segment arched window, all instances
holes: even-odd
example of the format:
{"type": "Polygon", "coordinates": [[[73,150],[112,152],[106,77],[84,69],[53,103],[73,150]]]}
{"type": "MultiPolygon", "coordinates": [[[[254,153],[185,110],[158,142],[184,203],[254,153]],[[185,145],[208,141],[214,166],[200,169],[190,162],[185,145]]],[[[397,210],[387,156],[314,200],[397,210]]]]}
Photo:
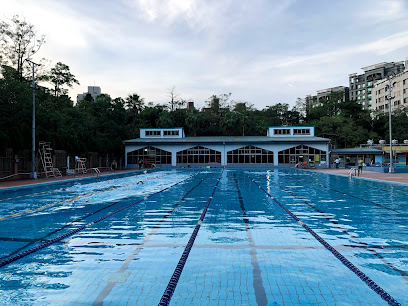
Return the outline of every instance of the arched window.
{"type": "Polygon", "coordinates": [[[278,152],[278,158],[279,164],[294,164],[300,162],[313,162],[320,163],[320,161],[326,161],[326,151],[324,151],[306,146],[307,145],[300,145],[295,147],[294,147],[278,152]]]}
{"type": "Polygon", "coordinates": [[[194,164],[215,163],[221,163],[221,153],[217,151],[200,146],[196,146],[196,147],[181,151],[177,153],[177,164],[194,164]]]}
{"type": "Polygon", "coordinates": [[[273,163],[273,151],[265,150],[251,145],[245,147],[234,150],[227,153],[227,164],[241,164],[262,163],[273,163]]]}
{"type": "Polygon", "coordinates": [[[138,160],[142,159],[143,160],[146,158],[154,158],[155,160],[155,164],[171,164],[171,153],[151,146],[147,146],[149,147],[142,148],[128,153],[127,158],[128,156],[128,164],[138,164],[138,160]]]}

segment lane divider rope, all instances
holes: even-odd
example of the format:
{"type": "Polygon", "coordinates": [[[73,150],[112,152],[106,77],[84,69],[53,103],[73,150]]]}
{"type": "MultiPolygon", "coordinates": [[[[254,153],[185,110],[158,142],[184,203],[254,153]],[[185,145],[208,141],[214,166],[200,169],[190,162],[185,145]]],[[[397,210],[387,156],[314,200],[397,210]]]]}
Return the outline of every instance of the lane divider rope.
{"type": "Polygon", "coordinates": [[[200,217],[189,240],[181,257],[166,288],[158,305],[161,306],[167,305],[169,304],[178,282],[191,250],[205,216],[209,206],[212,200],[216,190],[222,177],[224,170],[223,169],[212,192],[200,217]]]}
{"type": "MultiPolygon", "coordinates": [[[[140,183],[140,181],[136,183],[130,183],[116,187],[112,187],[105,190],[99,191],[74,198],[54,203],[51,203],[46,205],[31,209],[19,212],[2,217],[0,217],[0,221],[25,214],[52,207],[57,205],[61,205],[61,204],[73,202],[92,196],[106,192],[112,191],[121,188],[127,187],[132,185],[136,185],[140,183]]],[[[42,192],[25,195],[24,196],[27,196],[42,194],[44,193],[56,191],[57,190],[53,190],[49,191],[44,191],[42,192]]],[[[155,179],[159,179],[163,176],[159,176],[155,177],[149,178],[143,181],[147,181],[155,179]]],[[[23,196],[16,196],[18,197],[5,199],[6,200],[13,200],[18,198],[23,197],[23,196]]]]}
{"type": "Polygon", "coordinates": [[[172,185],[161,190],[151,194],[139,200],[125,206],[98,219],[66,233],[37,246],[8,258],[0,262],[0,268],[5,266],[15,261],[25,257],[46,247],[50,245],[60,241],[81,231],[114,215],[151,197],[155,195],[159,194],[176,186],[186,181],[199,174],[199,172],[187,178],[172,185]]]}
{"type": "Polygon", "coordinates": [[[290,211],[281,203],[266,190],[247,174],[246,174],[249,179],[260,189],[277,204],[303,227],[328,250],[338,259],[349,269],[354,273],[375,292],[384,300],[390,305],[394,306],[398,306],[402,305],[394,298],[375,282],[340,253],[326,241],[321,237],[314,231],[304,223],[294,214],[290,211]]]}

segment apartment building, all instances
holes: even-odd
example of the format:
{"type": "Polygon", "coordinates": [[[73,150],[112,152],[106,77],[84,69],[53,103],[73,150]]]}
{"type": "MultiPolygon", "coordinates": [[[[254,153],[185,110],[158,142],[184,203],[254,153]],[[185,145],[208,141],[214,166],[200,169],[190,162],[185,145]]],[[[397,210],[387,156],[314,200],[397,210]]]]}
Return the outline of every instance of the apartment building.
{"type": "MultiPolygon", "coordinates": [[[[391,111],[392,111],[400,107],[408,106],[408,70],[407,70],[394,76],[391,81],[392,83],[392,91],[391,95],[394,99],[391,99],[391,111]]],[[[375,84],[372,92],[373,110],[384,112],[389,112],[389,102],[386,98],[389,94],[389,87],[390,83],[388,79],[384,79],[379,81],[375,84]]]]}
{"type": "Polygon", "coordinates": [[[355,73],[349,74],[349,84],[350,100],[356,100],[356,102],[362,105],[364,109],[368,109],[372,110],[376,107],[373,104],[375,101],[372,96],[375,83],[386,78],[387,76],[398,74],[404,71],[405,68],[403,60],[398,62],[384,62],[364,67],[361,68],[365,73],[358,75],[355,73]]]}
{"type": "Polygon", "coordinates": [[[88,91],[83,93],[84,94],[78,94],[77,97],[77,102],[78,102],[84,99],[88,93],[92,96],[93,100],[95,101],[97,96],[100,95],[101,95],[101,88],[98,86],[88,86],[88,91]]]}
{"type": "Polygon", "coordinates": [[[336,102],[343,102],[347,100],[348,100],[349,94],[349,88],[344,86],[338,86],[336,87],[328,88],[320,90],[317,90],[316,95],[312,96],[313,95],[307,95],[306,98],[306,105],[308,108],[312,108],[320,106],[324,106],[323,105],[324,102],[329,100],[331,94],[334,93],[338,92],[339,93],[344,93],[342,94],[340,99],[336,102]]]}

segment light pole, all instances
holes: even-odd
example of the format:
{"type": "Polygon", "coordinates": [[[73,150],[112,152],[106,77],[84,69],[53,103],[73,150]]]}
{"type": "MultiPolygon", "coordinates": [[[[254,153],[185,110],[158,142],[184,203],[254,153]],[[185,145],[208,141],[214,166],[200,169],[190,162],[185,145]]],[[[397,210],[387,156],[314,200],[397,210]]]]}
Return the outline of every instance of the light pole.
{"type": "Polygon", "coordinates": [[[35,167],[36,166],[35,153],[35,86],[35,66],[39,66],[39,64],[35,63],[30,60],[26,59],[26,61],[32,64],[32,86],[33,90],[32,95],[33,99],[32,112],[32,170],[30,174],[30,178],[35,179],[37,179],[37,175],[35,167]]]}
{"type": "Polygon", "coordinates": [[[386,94],[385,99],[389,101],[389,128],[390,148],[390,156],[389,173],[394,173],[393,161],[392,142],[392,114],[391,109],[392,105],[392,101],[394,98],[392,95],[393,86],[392,82],[393,76],[391,75],[389,76],[388,77],[389,84],[388,87],[389,91],[389,95],[387,95],[386,94]]]}

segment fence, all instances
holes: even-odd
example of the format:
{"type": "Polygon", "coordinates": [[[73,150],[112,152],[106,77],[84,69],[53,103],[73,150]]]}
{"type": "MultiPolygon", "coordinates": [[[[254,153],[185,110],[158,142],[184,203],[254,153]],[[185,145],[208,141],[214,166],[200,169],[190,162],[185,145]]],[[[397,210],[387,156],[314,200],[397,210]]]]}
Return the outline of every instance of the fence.
{"type": "MultiPolygon", "coordinates": [[[[4,154],[4,156],[0,156],[0,178],[16,174],[28,174],[32,171],[31,150],[22,150],[14,153],[12,149],[7,149],[4,154]]],[[[116,156],[113,154],[100,154],[96,152],[89,152],[78,157],[86,157],[86,169],[93,168],[110,169],[113,159],[116,159],[117,163],[117,168],[121,170],[124,165],[124,156],[116,156]]],[[[63,174],[67,173],[66,169],[75,169],[75,155],[68,155],[68,152],[63,150],[52,150],[52,157],[54,167],[59,169],[63,174]]],[[[37,153],[36,160],[36,170],[39,177],[42,175],[43,170],[40,158],[37,153]]]]}

